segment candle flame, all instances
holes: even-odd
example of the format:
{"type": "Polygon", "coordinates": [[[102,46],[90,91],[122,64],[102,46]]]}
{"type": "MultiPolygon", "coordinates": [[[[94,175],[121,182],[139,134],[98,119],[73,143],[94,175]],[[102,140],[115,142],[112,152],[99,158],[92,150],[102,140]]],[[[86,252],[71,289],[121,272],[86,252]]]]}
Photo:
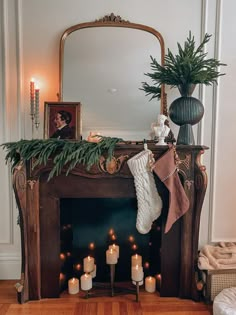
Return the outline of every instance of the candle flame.
{"type": "Polygon", "coordinates": [[[144,266],[147,270],[149,267],[149,262],[145,262],[144,266]]]}
{"type": "Polygon", "coordinates": [[[89,247],[92,251],[95,247],[95,244],[93,242],[89,244],[89,247]]]}
{"type": "Polygon", "coordinates": [[[129,240],[130,242],[134,242],[134,238],[131,234],[131,236],[129,236],[129,240]]]}
{"type": "Polygon", "coordinates": [[[132,247],[133,250],[136,250],[137,249],[137,245],[135,244],[133,244],[132,247]]]}
{"type": "Polygon", "coordinates": [[[60,253],[60,259],[63,260],[66,258],[66,257],[64,253],[60,253]]]}
{"type": "Polygon", "coordinates": [[[75,269],[79,271],[80,269],[81,271],[81,264],[77,264],[76,266],[75,264],[75,269]]]}
{"type": "Polygon", "coordinates": [[[109,231],[109,235],[110,235],[114,234],[114,230],[111,228],[109,231]]]}

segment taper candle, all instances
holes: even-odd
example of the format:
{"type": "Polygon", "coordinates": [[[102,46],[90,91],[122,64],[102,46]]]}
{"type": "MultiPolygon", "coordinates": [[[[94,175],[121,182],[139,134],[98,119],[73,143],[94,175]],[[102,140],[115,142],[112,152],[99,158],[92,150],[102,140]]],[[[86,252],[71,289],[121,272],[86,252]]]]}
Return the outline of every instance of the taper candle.
{"type": "Polygon", "coordinates": [[[37,86],[35,89],[35,124],[39,124],[39,89],[37,86]]]}
{"type": "Polygon", "coordinates": [[[34,109],[35,111],[34,106],[35,90],[34,83],[34,79],[32,78],[30,82],[30,113],[33,117],[34,113],[34,109]]]}

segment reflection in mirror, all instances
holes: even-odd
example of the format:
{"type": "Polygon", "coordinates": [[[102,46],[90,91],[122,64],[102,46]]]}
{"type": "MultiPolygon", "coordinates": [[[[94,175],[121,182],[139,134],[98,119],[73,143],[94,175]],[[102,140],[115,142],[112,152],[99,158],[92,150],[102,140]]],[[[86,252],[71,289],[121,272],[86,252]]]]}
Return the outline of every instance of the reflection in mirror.
{"type": "Polygon", "coordinates": [[[140,90],[143,81],[147,81],[147,77],[143,74],[150,71],[150,55],[154,56],[159,62],[163,62],[164,46],[161,35],[152,33],[148,27],[137,24],[110,22],[96,22],[79,24],[67,30],[61,38],[60,69],[61,80],[60,85],[60,96],[62,101],[80,101],[82,105],[82,135],[85,140],[91,131],[97,131],[105,136],[120,137],[126,140],[135,140],[151,139],[151,124],[156,121],[158,113],[164,112],[163,99],[149,101],[149,97],[145,96],[144,91],[140,90]],[[158,39],[157,35],[161,37],[161,44],[158,39]]]}

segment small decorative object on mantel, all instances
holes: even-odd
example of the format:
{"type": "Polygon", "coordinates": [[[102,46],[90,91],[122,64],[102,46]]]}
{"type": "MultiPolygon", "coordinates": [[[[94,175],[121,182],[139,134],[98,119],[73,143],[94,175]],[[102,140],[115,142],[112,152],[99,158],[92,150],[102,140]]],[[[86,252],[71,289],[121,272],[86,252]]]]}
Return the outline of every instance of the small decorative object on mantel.
{"type": "Polygon", "coordinates": [[[224,75],[218,71],[218,67],[227,65],[214,58],[206,59],[207,53],[203,52],[205,46],[209,41],[212,36],[206,33],[200,45],[195,49],[195,39],[189,31],[189,36],[185,42],[183,49],[178,42],[178,54],[174,55],[169,49],[167,55],[165,55],[165,61],[164,66],[158,63],[156,59],[151,56],[151,70],[154,72],[144,74],[152,79],[155,85],[151,86],[145,82],[143,82],[142,88],[148,95],[152,93],[154,98],[158,90],[163,83],[178,88],[181,95],[181,97],[177,99],[170,105],[169,112],[169,116],[174,123],[180,126],[180,128],[177,140],[177,144],[191,145],[195,144],[193,135],[192,126],[198,123],[202,118],[204,114],[204,108],[201,102],[197,99],[191,96],[195,88],[196,84],[200,84],[211,85],[217,82],[218,77],[224,75]]]}
{"type": "Polygon", "coordinates": [[[157,124],[153,123],[151,127],[152,127],[153,130],[155,135],[158,142],[155,144],[160,145],[166,145],[166,144],[165,140],[168,135],[170,131],[170,129],[165,123],[166,119],[167,121],[167,116],[163,115],[164,114],[160,114],[158,115],[157,124]]]}

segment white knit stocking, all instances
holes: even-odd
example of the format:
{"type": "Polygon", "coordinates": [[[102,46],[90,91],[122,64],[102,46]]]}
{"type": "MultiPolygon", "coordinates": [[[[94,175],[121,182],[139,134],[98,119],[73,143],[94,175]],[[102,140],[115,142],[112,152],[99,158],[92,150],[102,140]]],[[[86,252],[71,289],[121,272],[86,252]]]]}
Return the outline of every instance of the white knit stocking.
{"type": "Polygon", "coordinates": [[[136,222],[136,228],[141,234],[145,234],[149,232],[152,226],[152,222],[160,216],[162,207],[162,201],[157,191],[153,174],[150,168],[149,161],[152,154],[151,150],[144,150],[139,153],[127,161],[127,163],[131,172],[134,177],[134,182],[136,191],[138,206],[138,210],[136,222]]]}

